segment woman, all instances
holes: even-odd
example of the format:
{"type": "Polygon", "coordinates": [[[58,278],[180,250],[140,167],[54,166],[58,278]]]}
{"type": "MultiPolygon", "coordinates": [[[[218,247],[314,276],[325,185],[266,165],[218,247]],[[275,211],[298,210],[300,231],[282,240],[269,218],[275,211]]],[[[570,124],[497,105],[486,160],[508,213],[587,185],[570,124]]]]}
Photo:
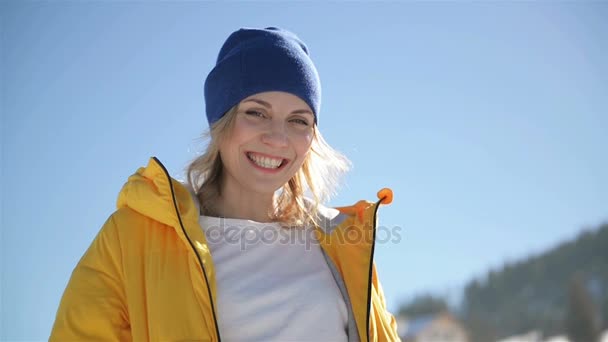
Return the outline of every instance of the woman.
{"type": "Polygon", "coordinates": [[[76,267],[62,298],[50,339],[59,340],[268,341],[398,341],[395,319],[387,310],[373,262],[376,210],[381,201],[391,202],[390,189],[380,193],[381,200],[376,203],[362,201],[351,207],[332,209],[320,205],[331,193],[339,175],[347,169],[348,161],[325,143],[317,128],[321,98],[319,77],[304,43],[291,32],[276,28],[241,29],[233,33],[222,46],[216,64],[205,81],[205,98],[210,140],[207,151],[187,168],[188,183],[184,185],[170,177],[163,165],[155,158],[129,178],[119,195],[117,207],[76,267]],[[305,244],[294,240],[294,231],[304,236],[305,244]]]}

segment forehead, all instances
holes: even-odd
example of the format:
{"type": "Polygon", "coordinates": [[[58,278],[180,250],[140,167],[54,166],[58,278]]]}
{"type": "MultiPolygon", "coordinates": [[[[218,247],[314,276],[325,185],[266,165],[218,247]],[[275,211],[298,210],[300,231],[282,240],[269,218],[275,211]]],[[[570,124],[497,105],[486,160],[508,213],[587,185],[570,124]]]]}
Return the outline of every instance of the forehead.
{"type": "Polygon", "coordinates": [[[240,104],[254,104],[256,103],[274,109],[282,109],[297,110],[308,111],[312,116],[312,111],[309,105],[299,97],[291,93],[279,91],[270,91],[268,92],[262,92],[247,97],[240,102],[240,104]]]}

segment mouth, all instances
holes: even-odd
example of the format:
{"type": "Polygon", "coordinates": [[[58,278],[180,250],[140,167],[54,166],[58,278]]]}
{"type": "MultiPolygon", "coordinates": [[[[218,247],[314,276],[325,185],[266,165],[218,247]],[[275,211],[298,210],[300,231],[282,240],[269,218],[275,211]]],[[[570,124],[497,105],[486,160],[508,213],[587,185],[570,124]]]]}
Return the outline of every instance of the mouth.
{"type": "Polygon", "coordinates": [[[288,164],[289,160],[284,158],[279,158],[253,152],[247,152],[246,154],[247,158],[251,161],[253,165],[257,166],[257,167],[265,170],[272,171],[278,170],[284,168],[288,164]]]}

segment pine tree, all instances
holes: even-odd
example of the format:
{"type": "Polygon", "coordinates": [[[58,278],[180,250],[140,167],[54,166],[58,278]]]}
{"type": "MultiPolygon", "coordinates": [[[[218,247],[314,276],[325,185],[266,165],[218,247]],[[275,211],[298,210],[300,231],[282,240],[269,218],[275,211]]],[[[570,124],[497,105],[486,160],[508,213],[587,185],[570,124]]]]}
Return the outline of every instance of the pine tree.
{"type": "Polygon", "coordinates": [[[594,342],[599,340],[600,331],[599,326],[599,322],[593,302],[584,284],[583,278],[579,275],[574,277],[571,282],[569,288],[569,302],[566,320],[566,331],[569,338],[572,342],[594,342]]]}

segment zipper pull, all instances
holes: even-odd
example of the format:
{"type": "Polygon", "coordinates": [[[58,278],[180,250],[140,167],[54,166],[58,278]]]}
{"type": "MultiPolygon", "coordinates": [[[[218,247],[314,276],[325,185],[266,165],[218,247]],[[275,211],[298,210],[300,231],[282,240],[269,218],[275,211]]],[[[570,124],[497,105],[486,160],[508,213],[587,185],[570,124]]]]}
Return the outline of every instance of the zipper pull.
{"type": "Polygon", "coordinates": [[[380,204],[382,204],[387,205],[392,203],[393,199],[393,191],[389,188],[384,188],[379,191],[378,190],[377,196],[379,200],[380,204]]]}

